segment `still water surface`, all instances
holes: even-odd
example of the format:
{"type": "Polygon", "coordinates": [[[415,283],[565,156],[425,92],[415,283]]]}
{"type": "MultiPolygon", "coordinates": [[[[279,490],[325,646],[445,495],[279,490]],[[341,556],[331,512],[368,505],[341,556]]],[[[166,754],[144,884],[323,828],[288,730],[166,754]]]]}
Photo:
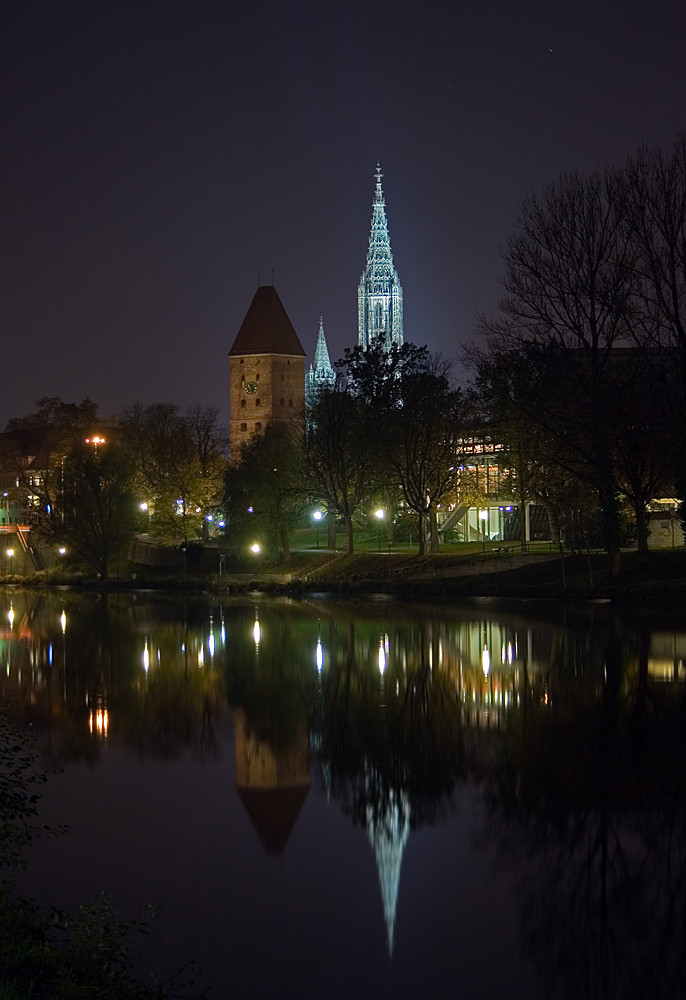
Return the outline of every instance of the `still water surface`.
{"type": "Polygon", "coordinates": [[[0,589],[0,699],[17,722],[34,728],[43,765],[53,772],[41,803],[41,819],[68,832],[36,843],[17,891],[68,909],[106,889],[123,915],[132,916],[151,902],[161,909],[142,948],[141,968],[164,978],[192,958],[201,970],[194,993],[207,986],[210,997],[528,997],[684,996],[686,980],[686,791],[685,627],[672,621],[624,620],[603,604],[573,609],[554,604],[503,609],[491,602],[420,607],[391,601],[165,599],[151,592],[103,597],[66,592],[47,595],[0,589]]]}

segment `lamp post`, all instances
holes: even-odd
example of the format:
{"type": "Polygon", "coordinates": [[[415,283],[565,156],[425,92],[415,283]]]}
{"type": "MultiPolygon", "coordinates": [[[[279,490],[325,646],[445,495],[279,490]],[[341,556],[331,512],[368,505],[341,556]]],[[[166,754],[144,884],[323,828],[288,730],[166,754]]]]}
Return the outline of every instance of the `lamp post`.
{"type": "Polygon", "coordinates": [[[97,458],[98,448],[99,445],[104,445],[106,441],[105,437],[98,435],[93,436],[85,439],[86,443],[92,445],[94,449],[94,454],[97,458]]]}
{"type": "Polygon", "coordinates": [[[323,515],[321,510],[315,510],[312,515],[316,525],[316,548],[319,549],[319,526],[322,519],[323,515]]]}
{"type": "Polygon", "coordinates": [[[9,565],[9,573],[11,576],[13,572],[12,568],[13,564],[12,562],[14,555],[14,548],[7,548],[6,555],[8,559],[9,565]]]}
{"type": "Polygon", "coordinates": [[[149,504],[144,501],[139,504],[139,508],[143,514],[147,512],[148,518],[148,529],[150,528],[151,518],[151,512],[149,504]]]}
{"type": "Polygon", "coordinates": [[[381,523],[385,516],[385,512],[382,508],[378,508],[374,513],[374,515],[377,519],[378,523],[378,547],[380,553],[381,551],[381,523]]]}
{"type": "Polygon", "coordinates": [[[479,512],[479,518],[482,524],[482,552],[485,553],[485,543],[486,527],[486,523],[488,519],[488,510],[483,510],[479,512]]]}

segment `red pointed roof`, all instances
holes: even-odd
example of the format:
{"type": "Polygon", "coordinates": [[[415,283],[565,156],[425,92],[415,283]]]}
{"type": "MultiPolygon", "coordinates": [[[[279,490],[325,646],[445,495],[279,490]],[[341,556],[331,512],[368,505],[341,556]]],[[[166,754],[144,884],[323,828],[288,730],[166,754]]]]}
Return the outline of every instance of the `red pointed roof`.
{"type": "Polygon", "coordinates": [[[229,356],[272,354],[304,357],[305,353],[293,326],[273,285],[265,285],[258,288],[229,352],[229,356]]]}

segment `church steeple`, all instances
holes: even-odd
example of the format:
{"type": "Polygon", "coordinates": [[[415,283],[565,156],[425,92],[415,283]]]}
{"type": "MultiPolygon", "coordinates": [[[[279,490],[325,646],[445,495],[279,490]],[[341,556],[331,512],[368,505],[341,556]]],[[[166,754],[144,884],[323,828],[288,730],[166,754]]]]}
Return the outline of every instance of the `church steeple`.
{"type": "Polygon", "coordinates": [[[385,201],[381,182],[383,174],[377,162],[375,189],[367,261],[358,289],[358,343],[364,350],[368,347],[371,340],[383,337],[386,351],[394,344],[400,346],[403,342],[403,292],[393,261],[387,222],[385,201]]]}
{"type": "Polygon", "coordinates": [[[335,384],[336,378],[334,370],[331,364],[325,337],[322,318],[320,316],[320,324],[313,365],[311,364],[305,380],[305,399],[307,405],[311,405],[315,402],[318,391],[324,387],[331,387],[335,384]]]}

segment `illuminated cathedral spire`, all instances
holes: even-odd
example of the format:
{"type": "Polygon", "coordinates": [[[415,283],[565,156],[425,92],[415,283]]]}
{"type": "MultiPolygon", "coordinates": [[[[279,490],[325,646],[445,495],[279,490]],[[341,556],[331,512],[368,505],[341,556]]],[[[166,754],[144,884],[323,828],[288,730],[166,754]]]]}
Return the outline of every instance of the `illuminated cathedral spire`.
{"type": "Polygon", "coordinates": [[[319,390],[324,387],[331,387],[335,384],[336,378],[334,370],[331,364],[325,337],[322,318],[320,316],[320,324],[313,365],[311,364],[305,379],[305,399],[307,405],[311,405],[315,402],[319,390]]]}
{"type": "Polygon", "coordinates": [[[386,351],[393,345],[401,346],[403,342],[403,292],[393,261],[387,222],[384,197],[381,182],[382,174],[378,163],[367,261],[358,289],[358,343],[365,350],[372,340],[383,337],[386,351]]]}

